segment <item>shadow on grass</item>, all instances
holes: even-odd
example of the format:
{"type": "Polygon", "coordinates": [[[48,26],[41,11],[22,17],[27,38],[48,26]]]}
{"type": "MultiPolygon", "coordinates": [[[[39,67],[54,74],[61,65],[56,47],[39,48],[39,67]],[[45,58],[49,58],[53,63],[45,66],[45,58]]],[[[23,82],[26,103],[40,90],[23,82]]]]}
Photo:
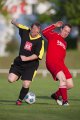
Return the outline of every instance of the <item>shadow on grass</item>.
{"type": "Polygon", "coordinates": [[[7,105],[14,105],[16,101],[12,100],[0,100],[0,104],[7,105]]]}
{"type": "Polygon", "coordinates": [[[36,98],[43,99],[52,99],[48,96],[36,96],[36,98]]]}
{"type": "MultiPolygon", "coordinates": [[[[49,100],[47,99],[51,100],[50,99],[52,100],[53,99],[49,96],[36,96],[36,98],[40,99],[44,99],[49,100]]],[[[75,101],[80,101],[80,97],[79,99],[75,98],[72,98],[68,100],[75,101]]]]}
{"type": "Polygon", "coordinates": [[[80,103],[80,99],[68,99],[71,101],[79,101],[80,103]]]}

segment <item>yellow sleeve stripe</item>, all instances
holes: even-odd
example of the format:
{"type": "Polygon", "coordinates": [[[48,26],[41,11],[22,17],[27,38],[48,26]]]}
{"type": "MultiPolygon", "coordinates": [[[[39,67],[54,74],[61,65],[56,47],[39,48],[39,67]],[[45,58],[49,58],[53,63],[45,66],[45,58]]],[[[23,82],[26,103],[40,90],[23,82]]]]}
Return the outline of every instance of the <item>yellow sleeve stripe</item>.
{"type": "Polygon", "coordinates": [[[18,26],[19,28],[29,30],[29,27],[25,26],[21,24],[18,24],[18,26]]]}
{"type": "Polygon", "coordinates": [[[37,70],[35,70],[33,75],[32,82],[37,73],[37,70]]]}
{"type": "Polygon", "coordinates": [[[42,40],[42,47],[40,51],[39,58],[42,59],[44,52],[44,40],[42,40]]]}

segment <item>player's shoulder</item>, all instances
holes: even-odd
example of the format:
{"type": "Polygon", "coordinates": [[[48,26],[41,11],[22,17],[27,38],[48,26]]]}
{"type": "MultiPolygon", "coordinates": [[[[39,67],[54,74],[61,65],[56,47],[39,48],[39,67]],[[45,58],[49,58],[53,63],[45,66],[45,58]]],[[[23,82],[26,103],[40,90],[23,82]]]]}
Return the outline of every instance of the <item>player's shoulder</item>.
{"type": "Polygon", "coordinates": [[[27,26],[22,24],[18,24],[18,28],[25,30],[29,30],[31,29],[27,26]]]}

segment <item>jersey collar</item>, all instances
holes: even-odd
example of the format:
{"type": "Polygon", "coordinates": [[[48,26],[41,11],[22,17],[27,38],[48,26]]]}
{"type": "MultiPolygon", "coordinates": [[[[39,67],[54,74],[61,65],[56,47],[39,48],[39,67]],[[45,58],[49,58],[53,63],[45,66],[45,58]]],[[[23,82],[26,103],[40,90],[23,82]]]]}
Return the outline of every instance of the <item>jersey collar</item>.
{"type": "Polygon", "coordinates": [[[35,40],[41,37],[41,35],[39,34],[35,37],[31,37],[31,35],[29,33],[30,40],[35,40]]]}

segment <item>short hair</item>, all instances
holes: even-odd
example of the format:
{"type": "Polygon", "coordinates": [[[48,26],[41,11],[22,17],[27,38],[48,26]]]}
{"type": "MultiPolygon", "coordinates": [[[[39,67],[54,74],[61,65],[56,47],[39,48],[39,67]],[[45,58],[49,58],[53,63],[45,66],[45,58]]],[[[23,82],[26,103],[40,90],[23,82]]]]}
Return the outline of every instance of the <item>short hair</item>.
{"type": "Polygon", "coordinates": [[[69,24],[65,24],[62,26],[62,30],[65,26],[68,26],[71,30],[72,28],[73,27],[69,24]]]}
{"type": "Polygon", "coordinates": [[[34,25],[38,27],[42,27],[41,26],[39,22],[36,22],[32,24],[31,27],[31,29],[34,25]]]}

